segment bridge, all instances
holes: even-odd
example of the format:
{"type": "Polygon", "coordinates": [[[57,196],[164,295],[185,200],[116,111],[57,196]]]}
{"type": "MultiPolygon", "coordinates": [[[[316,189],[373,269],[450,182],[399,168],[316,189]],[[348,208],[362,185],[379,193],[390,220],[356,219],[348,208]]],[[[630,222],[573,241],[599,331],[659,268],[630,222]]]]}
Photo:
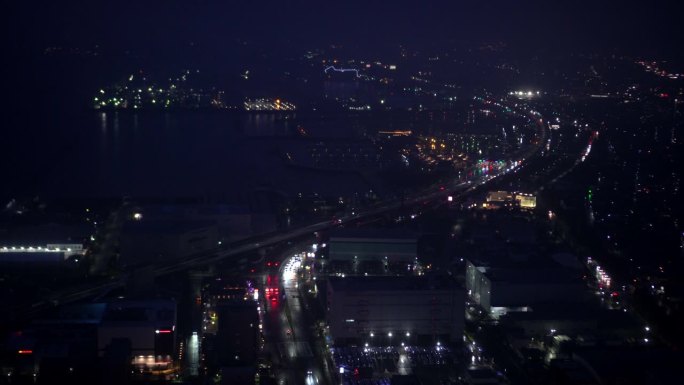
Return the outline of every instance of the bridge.
{"type": "MultiPolygon", "coordinates": [[[[436,185],[402,198],[395,198],[383,201],[355,213],[331,220],[327,220],[283,231],[279,231],[228,244],[220,245],[211,252],[203,252],[182,260],[178,260],[159,266],[146,266],[141,268],[149,269],[156,278],[177,272],[215,263],[285,241],[292,240],[318,232],[376,217],[405,207],[445,201],[449,196],[454,200],[460,200],[475,192],[498,177],[516,172],[527,163],[526,161],[538,153],[545,143],[548,132],[547,125],[537,112],[531,112],[535,119],[540,140],[520,156],[521,161],[514,167],[507,168],[495,175],[487,175],[463,182],[456,180],[446,185],[436,185]]],[[[125,285],[132,273],[128,272],[105,282],[86,284],[74,287],[55,293],[46,299],[17,309],[5,309],[25,316],[30,316],[50,307],[86,299],[125,285]]]]}
{"type": "Polygon", "coordinates": [[[324,74],[329,74],[329,71],[344,73],[349,72],[354,72],[357,78],[361,76],[360,75],[358,69],[348,68],[337,68],[334,66],[329,66],[324,69],[324,74]]]}

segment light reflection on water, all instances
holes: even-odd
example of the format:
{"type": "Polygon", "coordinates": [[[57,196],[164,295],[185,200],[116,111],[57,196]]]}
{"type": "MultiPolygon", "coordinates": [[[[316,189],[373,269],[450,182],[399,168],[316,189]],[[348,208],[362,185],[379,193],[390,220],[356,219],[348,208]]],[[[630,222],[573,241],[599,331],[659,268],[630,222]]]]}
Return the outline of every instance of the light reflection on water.
{"type": "Polygon", "coordinates": [[[386,129],[408,129],[435,132],[457,128],[461,117],[441,114],[388,114],[377,116],[366,114],[327,113],[253,114],[208,111],[142,112],[82,111],[58,116],[29,116],[22,125],[34,129],[29,131],[23,127],[7,130],[8,142],[31,143],[31,157],[16,147],[5,154],[6,158],[22,161],[2,162],[0,173],[21,182],[9,187],[7,194],[33,194],[67,196],[105,196],[138,195],[155,197],[174,196],[218,196],[229,199],[256,189],[277,190],[285,193],[314,191],[321,186],[338,186],[346,192],[363,190],[367,184],[358,177],[293,169],[285,165],[278,154],[285,141],[297,140],[298,127],[303,127],[310,138],[350,138],[373,137],[376,131],[386,129]]]}

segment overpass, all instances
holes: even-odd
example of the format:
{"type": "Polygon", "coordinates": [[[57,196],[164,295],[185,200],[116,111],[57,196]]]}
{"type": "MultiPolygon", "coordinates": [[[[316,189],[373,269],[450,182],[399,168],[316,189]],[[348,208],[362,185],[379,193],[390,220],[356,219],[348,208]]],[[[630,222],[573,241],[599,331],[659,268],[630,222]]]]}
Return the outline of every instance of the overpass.
{"type": "MultiPolygon", "coordinates": [[[[225,245],[219,245],[214,251],[197,254],[183,260],[173,261],[162,266],[143,266],[138,268],[151,268],[154,278],[185,270],[215,263],[269,246],[317,232],[375,217],[408,206],[420,205],[438,199],[446,200],[447,196],[452,196],[454,200],[463,199],[496,178],[507,174],[516,172],[527,163],[527,161],[539,152],[546,140],[548,133],[548,126],[537,112],[531,112],[535,119],[540,139],[526,151],[519,156],[521,160],[517,166],[508,168],[495,175],[487,175],[463,182],[454,181],[448,185],[434,185],[422,191],[401,199],[394,198],[364,209],[355,214],[349,215],[333,220],[327,220],[284,231],[280,231],[225,245]]],[[[49,298],[17,309],[7,309],[19,315],[29,316],[50,307],[86,299],[125,285],[132,273],[128,272],[106,282],[78,286],[56,293],[49,298]]]]}

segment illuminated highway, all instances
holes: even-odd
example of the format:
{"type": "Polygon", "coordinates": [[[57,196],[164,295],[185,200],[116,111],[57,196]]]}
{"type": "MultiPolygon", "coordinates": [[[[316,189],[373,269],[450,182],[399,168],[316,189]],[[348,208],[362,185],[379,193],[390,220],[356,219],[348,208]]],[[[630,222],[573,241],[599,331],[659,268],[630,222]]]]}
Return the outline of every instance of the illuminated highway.
{"type": "Polygon", "coordinates": [[[321,369],[317,359],[322,357],[322,352],[317,352],[315,332],[312,328],[312,320],[308,319],[307,305],[300,295],[299,288],[299,278],[297,272],[301,263],[301,256],[295,256],[284,260],[278,272],[268,272],[262,276],[260,291],[264,293],[260,300],[261,317],[264,323],[263,329],[266,342],[265,349],[269,353],[274,363],[279,384],[311,384],[328,383],[321,369]]]}
{"type": "MultiPolygon", "coordinates": [[[[484,175],[464,182],[456,180],[449,184],[435,185],[421,192],[410,195],[402,199],[392,199],[375,205],[358,212],[332,220],[328,220],[255,238],[226,245],[220,245],[215,251],[202,253],[186,259],[155,267],[151,267],[150,273],[157,277],[185,270],[215,263],[269,246],[306,236],[321,231],[375,217],[404,207],[446,201],[447,197],[451,196],[453,200],[461,200],[481,187],[503,175],[515,173],[532,157],[537,154],[546,142],[548,128],[538,112],[529,111],[529,117],[535,121],[540,139],[524,153],[519,155],[520,161],[515,165],[503,170],[497,174],[484,175]]],[[[131,274],[126,273],[108,282],[83,285],[79,288],[71,288],[54,294],[49,298],[19,309],[11,309],[18,314],[31,315],[49,307],[97,296],[124,285],[131,274]]],[[[487,101],[487,103],[503,106],[498,101],[487,101]]],[[[142,266],[137,270],[144,270],[142,266]]]]}

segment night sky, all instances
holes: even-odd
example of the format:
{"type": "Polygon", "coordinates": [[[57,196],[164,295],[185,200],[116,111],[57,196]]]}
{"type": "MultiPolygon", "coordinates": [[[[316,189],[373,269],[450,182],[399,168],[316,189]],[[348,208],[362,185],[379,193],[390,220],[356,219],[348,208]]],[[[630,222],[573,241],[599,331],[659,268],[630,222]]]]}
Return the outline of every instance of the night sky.
{"type": "Polygon", "coordinates": [[[647,48],[668,54],[682,42],[682,35],[679,23],[682,7],[678,1],[504,1],[500,0],[480,1],[358,1],[270,1],[126,1],[89,1],[49,2],[24,1],[3,5],[4,35],[12,49],[26,50],[37,49],[49,44],[94,44],[123,49],[146,47],[152,55],[178,49],[179,43],[193,41],[219,51],[227,38],[256,39],[272,46],[317,44],[334,42],[362,44],[372,49],[394,43],[419,44],[443,40],[479,40],[504,39],[524,47],[549,46],[647,48]]]}
{"type": "MultiPolygon", "coordinates": [[[[189,67],[208,69],[219,73],[240,55],[235,50],[236,42],[248,42],[251,46],[277,56],[297,55],[310,49],[340,45],[357,55],[368,57],[396,53],[399,44],[414,49],[441,49],[444,45],[473,44],[500,42],[508,45],[510,58],[528,58],[545,54],[565,55],[569,52],[630,54],[634,56],[673,59],[680,57],[684,37],[678,20],[684,7],[678,1],[501,1],[359,1],[266,0],[262,1],[77,1],[68,2],[16,1],[3,5],[2,16],[4,64],[7,76],[0,79],[3,87],[14,91],[13,98],[1,108],[6,111],[27,108],[26,100],[50,93],[57,88],[66,89],[60,78],[71,79],[83,83],[86,78],[112,80],[106,76],[119,76],[133,68],[174,71],[189,67]],[[94,49],[107,64],[107,69],[97,69],[86,61],[57,62],[46,59],[44,52],[51,47],[79,53],[94,49]]],[[[81,84],[80,88],[91,92],[92,84],[81,84]]]]}

